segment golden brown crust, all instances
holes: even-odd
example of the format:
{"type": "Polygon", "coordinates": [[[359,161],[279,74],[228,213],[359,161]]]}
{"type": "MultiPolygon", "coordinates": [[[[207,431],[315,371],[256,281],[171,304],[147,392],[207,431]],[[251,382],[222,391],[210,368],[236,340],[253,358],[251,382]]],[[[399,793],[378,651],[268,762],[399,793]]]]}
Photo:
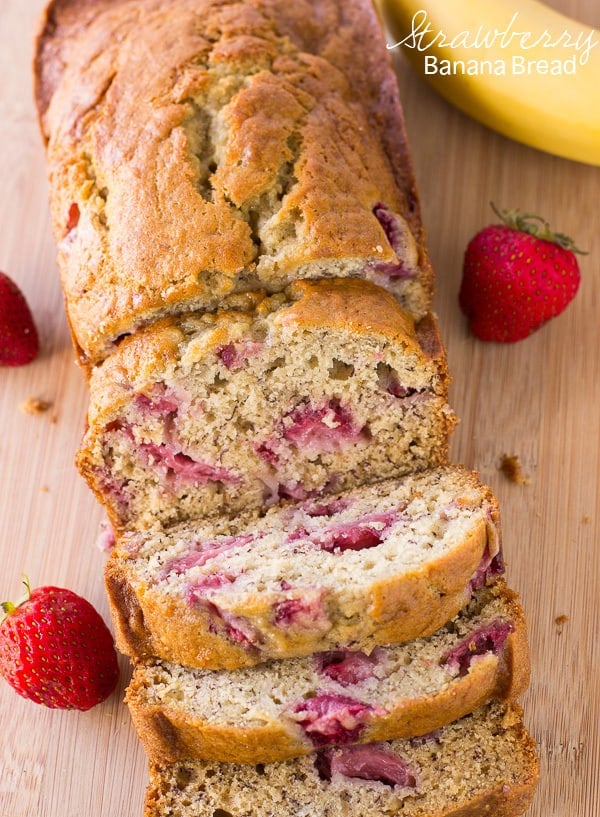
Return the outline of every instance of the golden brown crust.
{"type": "Polygon", "coordinates": [[[47,142],[47,135],[44,131],[42,123],[54,92],[60,81],[64,68],[64,58],[62,53],[70,38],[76,35],[77,28],[85,27],[90,17],[109,4],[111,0],[50,0],[40,16],[36,35],[33,65],[34,87],[34,94],[41,132],[45,142],[47,142]]]}
{"type": "Polygon", "coordinates": [[[401,307],[391,294],[370,282],[357,279],[326,279],[315,281],[298,281],[290,285],[286,292],[293,304],[279,313],[278,321],[286,326],[327,327],[334,329],[346,329],[360,336],[375,334],[381,335],[387,339],[401,343],[410,351],[424,357],[415,332],[415,324],[411,315],[401,307]]]}
{"type": "Polygon", "coordinates": [[[267,0],[221,5],[214,0],[145,0],[63,2],[52,2],[42,22],[35,63],[37,104],[48,150],[54,228],[70,323],[82,351],[93,361],[105,356],[115,338],[167,313],[214,306],[229,293],[264,286],[275,292],[295,278],[352,275],[372,277],[385,285],[418,288],[411,310],[421,317],[431,302],[432,274],[426,254],[394,76],[374,10],[366,0],[280,4],[267,0]],[[395,252],[373,210],[380,202],[403,218],[409,228],[400,230],[395,252]],[[393,280],[376,267],[401,257],[410,281],[393,280]],[[158,55],[153,73],[146,70],[146,53],[158,55]]]}
{"type": "Polygon", "coordinates": [[[192,721],[181,717],[180,713],[154,705],[144,705],[135,695],[135,688],[130,686],[126,698],[134,727],[148,757],[155,762],[172,762],[191,758],[251,764],[258,762],[272,762],[288,759],[306,753],[311,750],[299,741],[294,744],[290,734],[281,723],[273,720],[253,729],[238,729],[226,724],[219,726],[203,721],[192,721]]]}
{"type": "MultiPolygon", "coordinates": [[[[299,729],[287,727],[279,719],[262,717],[253,727],[233,727],[229,724],[218,724],[195,717],[178,706],[150,703],[145,686],[145,674],[141,666],[134,674],[127,691],[126,700],[134,725],[149,758],[155,762],[170,762],[193,758],[238,763],[275,762],[310,753],[313,747],[299,729]]],[[[495,594],[504,598],[514,628],[499,655],[490,655],[474,663],[467,676],[459,677],[442,689],[418,698],[402,698],[384,715],[375,714],[360,737],[360,743],[365,743],[424,735],[466,715],[491,699],[510,700],[522,694],[529,684],[529,655],[524,614],[516,594],[500,578],[495,587],[495,594]]]]}
{"type": "Polygon", "coordinates": [[[106,566],[105,575],[105,585],[111,605],[111,612],[117,643],[129,645],[130,650],[134,653],[145,654],[152,654],[153,649],[152,638],[144,622],[143,610],[131,588],[118,572],[111,569],[109,560],[106,566]]]}

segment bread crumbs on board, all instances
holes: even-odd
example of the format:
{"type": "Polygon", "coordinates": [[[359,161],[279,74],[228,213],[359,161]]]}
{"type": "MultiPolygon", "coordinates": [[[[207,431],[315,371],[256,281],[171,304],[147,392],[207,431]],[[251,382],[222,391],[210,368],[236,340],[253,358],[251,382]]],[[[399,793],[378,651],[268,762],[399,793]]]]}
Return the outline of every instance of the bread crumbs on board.
{"type": "Polygon", "coordinates": [[[50,409],[52,405],[52,403],[30,395],[27,399],[19,404],[20,409],[24,414],[36,415],[44,413],[50,409]]]}
{"type": "Polygon", "coordinates": [[[504,454],[501,459],[498,468],[510,481],[516,484],[525,485],[530,483],[531,479],[524,473],[520,462],[518,456],[504,454]]]}
{"type": "Polygon", "coordinates": [[[560,614],[555,619],[555,623],[557,627],[557,634],[561,636],[563,629],[564,625],[569,621],[569,617],[564,614],[560,614]]]}

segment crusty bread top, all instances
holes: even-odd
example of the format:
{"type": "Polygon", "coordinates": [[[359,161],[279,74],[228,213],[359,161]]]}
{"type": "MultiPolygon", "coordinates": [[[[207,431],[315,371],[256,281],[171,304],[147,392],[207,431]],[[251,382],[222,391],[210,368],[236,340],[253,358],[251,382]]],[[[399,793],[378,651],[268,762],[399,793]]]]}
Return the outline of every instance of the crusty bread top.
{"type": "Polygon", "coordinates": [[[315,281],[296,281],[287,288],[288,298],[295,303],[290,308],[281,312],[278,320],[284,325],[293,325],[314,328],[326,326],[332,329],[344,329],[362,336],[373,333],[383,335],[392,340],[401,340],[414,352],[420,352],[412,318],[388,292],[366,281],[355,279],[334,279],[315,281]]]}
{"type": "Polygon", "coordinates": [[[275,292],[295,278],[349,275],[378,277],[377,265],[400,262],[408,276],[420,280],[412,309],[420,318],[429,308],[432,283],[395,81],[376,14],[369,0],[301,0],[291,3],[261,0],[227,3],[210,0],[55,0],[46,10],[36,54],[36,94],[42,131],[47,142],[53,221],[69,320],[82,354],[94,362],[107,354],[114,339],[161,315],[186,309],[213,308],[228,293],[262,287],[275,292]],[[381,202],[394,215],[395,250],[373,209],[381,202]]]}

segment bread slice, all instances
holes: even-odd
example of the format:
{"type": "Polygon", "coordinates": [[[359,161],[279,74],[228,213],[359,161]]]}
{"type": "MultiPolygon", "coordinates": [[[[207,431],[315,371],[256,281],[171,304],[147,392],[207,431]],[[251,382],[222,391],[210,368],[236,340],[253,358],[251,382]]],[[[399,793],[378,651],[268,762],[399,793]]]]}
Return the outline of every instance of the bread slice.
{"type": "Polygon", "coordinates": [[[261,289],[280,291],[292,280],[350,276],[369,279],[386,286],[418,320],[430,310],[433,278],[426,250],[396,81],[379,19],[370,0],[303,0],[297,4],[271,0],[247,0],[225,3],[215,0],[53,0],[46,10],[35,53],[36,98],[47,155],[53,227],[69,322],[82,360],[93,364],[107,356],[119,338],[167,314],[216,308],[232,293],[261,289]]]}
{"type": "Polygon", "coordinates": [[[447,467],[351,490],[326,500],[313,500],[272,508],[258,521],[248,514],[210,524],[196,523],[159,532],[131,532],[121,537],[106,565],[106,579],[119,647],[134,658],[157,657],[189,666],[217,669],[251,666],[271,658],[289,658],[345,646],[370,652],[374,647],[431,634],[459,612],[490,574],[501,570],[498,507],[490,489],[480,484],[473,473],[458,467],[447,467]]]}
{"type": "Polygon", "coordinates": [[[525,691],[530,675],[524,614],[517,597],[500,577],[492,586],[480,588],[459,615],[433,635],[401,645],[375,648],[371,655],[345,650],[323,652],[309,657],[269,662],[258,667],[225,673],[197,670],[158,660],[137,664],[126,697],[132,719],[149,757],[156,762],[183,760],[193,758],[242,763],[274,762],[310,753],[314,748],[413,737],[429,733],[465,715],[491,699],[510,699],[525,691]]]}
{"type": "Polygon", "coordinates": [[[365,281],[338,279],[297,283],[278,296],[243,295],[237,309],[166,319],[127,338],[91,376],[88,427],[77,458],[78,466],[107,510],[115,529],[143,529],[221,514],[234,515],[243,509],[261,510],[285,497],[299,499],[434,466],[447,461],[449,436],[456,420],[447,402],[448,379],[445,355],[433,316],[423,319],[417,327],[389,292],[365,281]]]}
{"type": "Polygon", "coordinates": [[[365,817],[372,815],[415,817],[516,817],[525,811],[534,794],[538,777],[538,764],[534,743],[523,725],[521,711],[518,707],[492,704],[423,738],[327,749],[314,754],[277,764],[235,765],[204,761],[182,761],[172,765],[151,765],[144,817],[293,817],[319,815],[323,817],[365,817]]]}

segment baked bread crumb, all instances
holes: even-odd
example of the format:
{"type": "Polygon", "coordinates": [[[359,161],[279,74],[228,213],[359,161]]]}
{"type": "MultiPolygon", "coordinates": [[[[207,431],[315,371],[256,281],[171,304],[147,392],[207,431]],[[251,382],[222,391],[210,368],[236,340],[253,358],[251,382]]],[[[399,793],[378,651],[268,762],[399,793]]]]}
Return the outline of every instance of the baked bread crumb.
{"type": "Polygon", "coordinates": [[[520,461],[517,455],[512,455],[504,454],[501,459],[498,469],[512,482],[516,484],[523,485],[530,484],[531,480],[523,471],[520,461]]]}
{"type": "Polygon", "coordinates": [[[557,634],[561,636],[563,629],[564,625],[569,621],[569,617],[565,614],[561,614],[555,617],[555,623],[557,626],[557,634]]]}
{"type": "Polygon", "coordinates": [[[20,409],[24,414],[36,415],[44,413],[50,409],[52,405],[52,403],[30,395],[27,399],[19,404],[20,409]]]}
{"type": "Polygon", "coordinates": [[[144,817],[296,817],[300,814],[334,817],[362,817],[366,815],[385,815],[389,817],[442,817],[452,815],[464,817],[517,817],[527,809],[536,788],[539,771],[534,742],[523,726],[519,708],[493,704],[432,734],[422,741],[400,740],[366,746],[330,749],[282,763],[249,765],[194,761],[150,766],[150,782],[145,803],[144,817]]]}

